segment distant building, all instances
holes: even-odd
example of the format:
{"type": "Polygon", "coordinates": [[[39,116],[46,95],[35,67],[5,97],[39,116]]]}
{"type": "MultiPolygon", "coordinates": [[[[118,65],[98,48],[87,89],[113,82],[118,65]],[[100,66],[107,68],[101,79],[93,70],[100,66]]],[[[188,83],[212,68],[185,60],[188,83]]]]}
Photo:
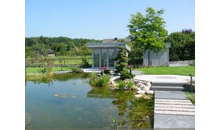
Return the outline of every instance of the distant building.
{"type": "Polygon", "coordinates": [[[55,56],[55,52],[53,50],[49,49],[47,51],[47,55],[51,57],[55,56]]]}

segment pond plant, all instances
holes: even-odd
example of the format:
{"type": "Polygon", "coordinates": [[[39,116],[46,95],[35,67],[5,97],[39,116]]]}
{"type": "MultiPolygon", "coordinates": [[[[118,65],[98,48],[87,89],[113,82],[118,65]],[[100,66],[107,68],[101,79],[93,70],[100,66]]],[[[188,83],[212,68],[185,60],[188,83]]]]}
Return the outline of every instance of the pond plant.
{"type": "Polygon", "coordinates": [[[109,76],[105,74],[98,76],[96,76],[98,75],[93,73],[91,77],[89,82],[92,86],[103,87],[107,87],[110,79],[110,76],[109,76]]]}

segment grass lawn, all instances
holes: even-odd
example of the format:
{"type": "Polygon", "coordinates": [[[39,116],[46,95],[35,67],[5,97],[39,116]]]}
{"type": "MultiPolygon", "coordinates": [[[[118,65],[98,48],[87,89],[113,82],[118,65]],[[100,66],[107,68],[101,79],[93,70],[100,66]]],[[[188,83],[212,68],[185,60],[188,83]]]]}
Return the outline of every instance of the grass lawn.
{"type": "MultiPolygon", "coordinates": [[[[31,68],[33,67],[29,68],[31,67],[29,67],[27,68],[26,69],[27,73],[37,73],[42,69],[44,68],[36,67],[31,68]]],[[[61,67],[53,67],[52,71],[54,72],[55,71],[61,71],[61,67]]],[[[72,68],[66,67],[62,67],[62,71],[72,70],[70,69],[72,68]]]]}
{"type": "Polygon", "coordinates": [[[195,106],[195,93],[191,93],[187,92],[185,93],[187,97],[191,100],[191,101],[195,106]]]}
{"type": "Polygon", "coordinates": [[[138,70],[142,71],[143,74],[154,74],[169,75],[184,75],[188,76],[189,74],[193,74],[191,75],[195,76],[195,66],[182,66],[178,67],[155,67],[149,68],[145,67],[137,69],[134,70],[138,70]]]}
{"type": "MultiPolygon", "coordinates": [[[[51,59],[53,60],[54,65],[59,65],[61,64],[66,65],[73,64],[78,65],[82,63],[82,56],[71,56],[73,57],[69,56],[56,56],[52,57],[48,57],[45,59],[51,59]],[[62,59],[61,61],[58,59],[62,59]]],[[[44,59],[46,58],[44,57],[42,58],[34,59],[34,63],[32,64],[32,58],[25,58],[26,62],[28,65],[33,65],[40,64],[40,65],[44,63],[46,66],[46,61],[42,62],[40,61],[43,59],[44,59]]],[[[92,61],[92,57],[90,56],[84,56],[88,61],[91,65],[92,61]]]]}

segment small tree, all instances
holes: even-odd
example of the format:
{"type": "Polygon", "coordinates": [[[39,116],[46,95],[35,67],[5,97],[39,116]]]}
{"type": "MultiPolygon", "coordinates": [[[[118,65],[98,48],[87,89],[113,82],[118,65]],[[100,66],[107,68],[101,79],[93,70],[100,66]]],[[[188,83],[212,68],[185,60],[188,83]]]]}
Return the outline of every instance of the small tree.
{"type": "Polygon", "coordinates": [[[82,61],[81,66],[82,68],[86,68],[90,67],[90,65],[87,59],[85,58],[87,57],[82,57],[82,61]]]}
{"type": "Polygon", "coordinates": [[[127,54],[125,47],[119,47],[120,50],[116,58],[115,59],[117,64],[116,65],[116,72],[118,73],[122,71],[124,67],[125,69],[128,65],[128,58],[126,52],[127,54]]]}
{"type": "Polygon", "coordinates": [[[64,59],[61,57],[58,59],[60,64],[61,70],[62,72],[62,68],[63,64],[62,63],[64,59]]]}
{"type": "Polygon", "coordinates": [[[121,76],[121,79],[125,80],[123,79],[129,78],[129,79],[134,77],[134,75],[129,73],[128,71],[129,71],[127,67],[128,67],[128,59],[127,52],[125,48],[126,47],[120,47],[120,50],[116,58],[115,59],[117,64],[116,67],[116,72],[121,74],[120,78],[121,76]]]}

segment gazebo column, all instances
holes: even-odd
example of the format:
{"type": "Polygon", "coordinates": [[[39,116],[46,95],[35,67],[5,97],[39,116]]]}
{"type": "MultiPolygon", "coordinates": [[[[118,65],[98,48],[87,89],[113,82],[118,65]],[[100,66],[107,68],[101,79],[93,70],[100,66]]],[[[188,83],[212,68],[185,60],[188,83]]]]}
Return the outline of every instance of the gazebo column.
{"type": "Polygon", "coordinates": [[[109,68],[109,49],[107,49],[107,68],[109,68]]]}
{"type": "Polygon", "coordinates": [[[94,68],[94,50],[92,50],[92,68],[94,68]]]}
{"type": "Polygon", "coordinates": [[[99,58],[99,68],[101,68],[101,57],[102,56],[101,52],[102,54],[101,49],[99,49],[99,55],[100,53],[99,58]]]}

